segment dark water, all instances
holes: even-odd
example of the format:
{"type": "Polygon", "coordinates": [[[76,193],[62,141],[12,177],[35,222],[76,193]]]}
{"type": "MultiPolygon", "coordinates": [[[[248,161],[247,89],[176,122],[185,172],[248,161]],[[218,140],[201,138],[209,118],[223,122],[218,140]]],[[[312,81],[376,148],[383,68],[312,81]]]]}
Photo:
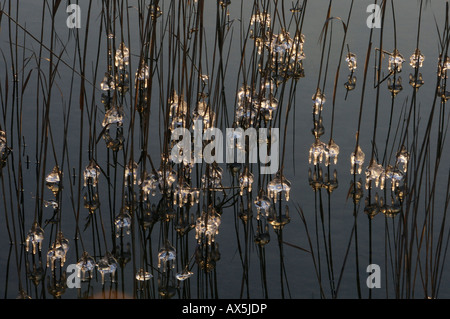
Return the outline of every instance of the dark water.
{"type": "MultiPolygon", "coordinates": [[[[448,121],[448,111],[434,114],[423,185],[410,201],[410,211],[418,205],[417,228],[404,234],[409,243],[414,233],[411,256],[401,253],[397,240],[402,237],[396,232],[402,219],[397,215],[393,220],[380,213],[370,221],[364,212],[364,197],[357,207],[356,229],[352,198],[346,198],[353,175],[350,174],[350,157],[355,148],[362,95],[364,96],[359,144],[367,156],[361,176],[368,165],[374,141],[378,156],[398,152],[405,122],[405,109],[410,110],[413,90],[409,84],[409,57],[416,48],[420,1],[394,1],[394,9],[388,0],[384,29],[369,29],[365,23],[369,15],[365,10],[372,1],[355,1],[344,44],[358,57],[356,89],[347,93],[343,84],[347,81],[348,68],[340,55],[344,29],[340,20],[335,19],[329,25],[326,45],[319,39],[325,23],[329,2],[324,0],[307,1],[301,32],[305,35],[304,50],[307,58],[303,62],[305,77],[299,80],[291,96],[287,84],[283,102],[294,96],[293,109],[290,111],[285,141],[284,174],[293,184],[288,205],[291,219],[278,235],[270,226],[271,241],[264,248],[265,259],[253,241],[256,228],[256,208],[250,225],[235,216],[239,213],[239,204],[223,210],[222,221],[216,240],[221,254],[212,272],[204,274],[192,258],[197,246],[194,229],[181,239],[173,229],[173,223],[157,223],[148,235],[151,241],[143,241],[137,228],[133,237],[129,235],[114,239],[110,210],[115,217],[122,204],[123,165],[130,159],[131,136],[134,136],[134,157],[139,158],[140,126],[136,124],[132,135],[130,129],[133,116],[129,106],[135,104],[127,98],[124,118],[125,151],[118,152],[118,180],[114,194],[102,173],[98,186],[102,219],[105,227],[105,241],[99,224],[94,232],[92,223],[83,231],[88,211],[83,208],[83,190],[78,198],[79,156],[82,170],[89,164],[89,133],[100,136],[104,111],[99,86],[107,67],[106,30],[100,29],[102,1],[93,1],[89,19],[89,37],[86,43],[86,101],[82,134],[80,134],[80,79],[71,69],[75,58],[80,58],[73,31],[66,27],[65,2],[55,16],[53,31],[48,9],[45,9],[44,44],[49,48],[52,30],[58,37],[55,41],[55,54],[60,55],[63,45],[68,45],[57,66],[50,105],[51,141],[46,154],[47,161],[37,177],[36,155],[41,153],[45,84],[38,84],[37,58],[42,20],[41,1],[20,1],[18,22],[26,32],[4,15],[1,21],[0,48],[6,59],[0,63],[0,83],[3,92],[1,125],[14,151],[3,171],[2,187],[0,277],[5,279],[0,291],[4,298],[16,298],[20,285],[32,298],[53,298],[46,288],[53,272],[45,267],[50,235],[54,239],[56,228],[50,224],[46,227],[41,259],[46,279],[36,287],[27,277],[27,271],[39,258],[23,251],[26,232],[31,228],[36,210],[39,210],[40,201],[36,201],[36,192],[41,188],[42,175],[50,172],[56,162],[63,164],[64,188],[61,193],[61,229],[71,243],[63,269],[69,264],[75,264],[83,251],[79,239],[75,242],[76,216],[80,204],[79,226],[85,249],[98,260],[105,251],[114,249],[113,239],[120,249],[132,251],[131,261],[117,271],[117,283],[112,283],[108,274],[104,286],[96,269],[90,284],[82,283],[82,290],[66,289],[61,298],[76,298],[85,295],[111,298],[123,293],[127,296],[158,298],[158,288],[168,275],[158,282],[157,255],[168,226],[169,239],[177,249],[176,266],[172,272],[182,271],[185,261],[189,261],[195,275],[181,284],[175,298],[358,298],[358,273],[361,298],[429,297],[450,298],[448,264],[445,258],[448,222],[441,223],[446,210],[449,152],[444,142],[441,155],[437,155],[439,121],[442,121],[444,132],[448,121]],[[328,141],[333,113],[332,114],[333,87],[338,63],[342,63],[335,99],[333,138],[341,148],[337,164],[331,164],[330,169],[338,174],[339,187],[330,194],[312,191],[308,181],[308,168],[315,168],[308,162],[309,149],[315,137],[310,133],[313,127],[312,98],[320,78],[327,100],[322,113],[325,133],[322,140],[328,141]],[[383,35],[383,51],[392,52],[396,46],[406,59],[401,73],[403,89],[392,102],[386,81],[380,84],[377,114],[377,90],[374,86],[375,59],[378,59],[381,33],[383,35]],[[23,58],[29,62],[19,69],[19,88],[32,71],[25,93],[14,103],[12,63],[17,57],[20,66],[23,58]],[[145,259],[154,266],[148,268],[154,276],[145,288],[136,292],[135,271],[141,268],[145,259]],[[381,289],[369,289],[366,284],[368,264],[377,264],[381,269],[381,289]],[[413,287],[406,288],[406,271],[401,266],[396,274],[398,257],[411,258],[413,287]],[[27,146],[19,148],[16,104],[21,106],[22,135],[27,146]],[[370,33],[373,31],[365,92],[362,87],[370,33]],[[439,294],[431,294],[432,269],[438,269],[439,294]],[[23,202],[17,200],[15,191],[20,173],[23,181],[23,202]],[[307,223],[307,232],[297,208],[301,207],[307,223]],[[95,120],[89,121],[89,112],[97,110],[95,120]],[[434,179],[434,170],[439,156],[439,169],[434,179]],[[11,245],[8,228],[17,245],[11,245]],[[435,188],[434,197],[428,198],[432,186],[435,188]],[[423,223],[433,215],[433,223],[423,223]],[[388,128],[393,105],[391,129],[388,128]],[[438,253],[439,240],[443,249],[438,253]],[[440,238],[441,225],[445,230],[440,238]],[[376,139],[373,133],[376,122],[376,139]]],[[[438,45],[445,26],[445,1],[427,1],[423,4],[419,46],[426,59],[421,70],[425,83],[417,93],[417,113],[414,116],[419,128],[409,130],[408,149],[412,149],[413,134],[421,147],[435,96],[438,59],[442,50],[438,45]]],[[[232,123],[237,90],[244,80],[240,71],[241,60],[248,68],[254,44],[250,38],[243,59],[241,34],[246,33],[252,13],[252,1],[233,1],[227,8],[231,25],[223,48],[227,54],[224,88],[229,123],[232,123]]],[[[163,143],[163,117],[160,111],[160,100],[166,100],[169,71],[163,69],[170,66],[165,51],[160,59],[167,59],[159,64],[154,77],[148,152],[157,167],[163,143]]],[[[138,1],[129,1],[124,6],[130,6],[124,28],[116,21],[116,40],[123,29],[125,44],[130,48],[130,70],[136,70],[139,64],[138,1]]],[[[218,8],[215,1],[204,1],[204,69],[216,73],[213,69],[218,8]]],[[[94,151],[96,160],[105,172],[112,157],[101,138],[94,151]]],[[[352,2],[344,0],[332,2],[331,17],[339,17],[346,22],[352,2]]],[[[79,31],[81,51],[83,53],[89,1],[81,1],[83,27],[79,31]]],[[[287,2],[277,7],[279,16],[274,23],[274,33],[280,32],[282,9],[287,20],[293,15],[287,2]]],[[[161,1],[162,16],[156,21],[161,29],[163,24],[172,22],[164,14],[173,10],[170,1],[161,1]]],[[[42,53],[41,71],[48,80],[50,54],[45,48],[42,53]]],[[[12,19],[16,20],[16,7],[2,0],[1,5],[12,19]]],[[[43,207],[43,221],[52,218],[53,209],[43,207]]],[[[166,48],[171,38],[167,32],[159,45],[166,48]]],[[[54,195],[46,187],[41,199],[50,200],[54,195]]],[[[231,180],[224,163],[224,185],[230,185],[231,180]]],[[[387,55],[383,58],[382,71],[385,77],[387,70],[387,55]]],[[[190,211],[196,212],[202,208],[204,197],[190,211]]],[[[280,112],[283,122],[280,129],[283,133],[286,104],[280,112]]],[[[155,205],[162,197],[159,194],[151,199],[155,205]]],[[[253,201],[257,195],[256,181],[253,190],[253,201]]],[[[78,61],[75,60],[76,73],[81,71],[78,61]]],[[[217,94],[217,88],[211,86],[211,95],[217,94]]],[[[295,23],[287,31],[295,33],[295,23]]],[[[227,128],[224,114],[220,121],[227,128]]],[[[270,4],[271,13],[276,5],[270,4]]]]}

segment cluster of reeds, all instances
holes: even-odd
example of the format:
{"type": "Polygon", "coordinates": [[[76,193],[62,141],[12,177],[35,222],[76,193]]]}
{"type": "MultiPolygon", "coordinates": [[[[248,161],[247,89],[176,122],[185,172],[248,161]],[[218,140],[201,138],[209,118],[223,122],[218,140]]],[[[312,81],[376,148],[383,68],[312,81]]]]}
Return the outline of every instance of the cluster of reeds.
{"type": "MultiPolygon", "coordinates": [[[[82,3],[82,28],[65,29],[64,1],[43,0],[39,31],[25,25],[19,1],[6,0],[0,3],[0,33],[7,42],[8,53],[2,48],[0,143],[1,183],[4,219],[10,246],[6,276],[10,274],[10,257],[16,270],[13,290],[22,298],[60,298],[69,293],[67,265],[73,263],[81,284],[76,297],[189,298],[221,298],[220,282],[228,276],[239,277],[239,285],[233,294],[242,298],[279,296],[283,299],[294,295],[287,265],[293,254],[286,255],[286,248],[298,252],[306,263],[313,263],[320,298],[338,298],[347,269],[354,269],[357,298],[366,297],[364,270],[373,261],[373,222],[384,217],[384,296],[398,298],[437,297],[445,270],[449,231],[446,219],[450,180],[445,176],[447,190],[437,189],[442,183],[442,166],[448,117],[446,112],[449,33],[448,5],[444,28],[437,26],[440,48],[435,92],[428,110],[418,106],[423,80],[421,71],[423,56],[420,51],[421,19],[425,4],[420,0],[416,50],[411,57],[410,94],[398,111],[405,60],[397,43],[394,1],[381,0],[382,29],[371,29],[362,73],[348,40],[355,0],[347,1],[348,17],[334,17],[332,0],[324,10],[324,21],[320,39],[320,67],[311,77],[316,84],[306,98],[298,92],[305,77],[305,21],[310,3],[306,0],[288,4],[279,0],[231,1],[102,0],[82,3]],[[349,226],[348,242],[335,243],[333,228],[337,203],[346,199],[331,197],[338,185],[337,158],[349,168],[338,176],[351,182],[347,198],[352,200],[353,225],[349,226]],[[336,134],[336,114],[351,94],[360,94],[359,120],[356,124],[356,143],[352,154],[342,154],[342,137],[336,134]],[[296,110],[310,104],[312,95],[312,145],[309,151],[309,163],[295,163],[297,142],[311,138],[310,133],[297,135],[296,110]],[[223,163],[210,134],[214,128],[233,129],[230,137],[237,149],[232,162],[223,163]],[[281,154],[275,174],[260,174],[262,165],[251,158],[253,147],[260,148],[262,143],[271,154],[281,154]],[[220,263],[219,242],[229,243],[229,226],[235,229],[231,253],[239,257],[239,275],[220,263]],[[314,193],[314,210],[304,212],[297,197],[308,183],[314,193]],[[386,50],[385,23],[391,8],[394,39],[392,51],[386,50]],[[172,134],[180,129],[190,133],[193,140],[181,141],[194,150],[189,157],[172,134]],[[256,143],[245,131],[263,129],[270,133],[275,128],[281,130],[279,135],[271,133],[256,143]],[[370,66],[374,65],[374,101],[367,102],[370,66]],[[390,112],[387,132],[380,132],[379,113],[390,112]],[[367,131],[362,115],[373,111],[373,133],[367,131]],[[293,181],[295,168],[308,171],[308,181],[293,181]],[[287,224],[296,234],[287,241],[284,232],[287,224]],[[367,254],[361,252],[361,237],[368,240],[367,254]],[[212,163],[195,152],[214,154],[212,163]],[[307,242],[307,250],[292,241],[297,239],[307,242]],[[383,104],[382,94],[389,94],[390,106],[383,104]],[[294,171],[289,166],[291,140],[294,171]],[[331,123],[327,141],[324,136],[326,124],[331,123]],[[291,217],[288,203],[299,213],[291,217]],[[368,135],[372,145],[362,144],[368,135]],[[341,83],[342,74],[347,75],[347,83],[341,83]],[[213,20],[216,28],[207,28],[213,20]]],[[[5,299],[12,294],[6,282],[5,299]]],[[[378,231],[376,241],[383,239],[378,231]]]]}
{"type": "MultiPolygon", "coordinates": [[[[447,52],[448,48],[448,2],[445,6],[447,12],[443,29],[436,23],[439,39],[439,54],[434,95],[426,97],[426,107],[419,108],[418,100],[424,80],[421,71],[425,58],[420,49],[422,15],[428,2],[420,1],[418,5],[418,15],[416,49],[407,61],[401,54],[397,38],[395,1],[381,1],[377,3],[381,9],[381,28],[370,30],[362,77],[358,84],[362,87],[358,122],[356,132],[356,144],[350,158],[352,178],[347,198],[352,199],[354,222],[340,268],[336,268],[336,244],[333,240],[331,192],[338,186],[335,172],[332,177],[328,162],[325,175],[320,165],[321,153],[332,147],[323,143],[313,143],[310,153],[314,159],[314,171],[310,171],[310,185],[316,194],[315,246],[312,241],[313,235],[309,240],[320,289],[320,296],[324,298],[337,298],[344,285],[344,276],[349,267],[350,255],[354,254],[354,267],[350,267],[355,274],[356,298],[371,298],[375,292],[366,281],[373,262],[382,264],[382,286],[384,294],[376,294],[377,298],[437,298],[445,271],[449,231],[446,216],[448,205],[448,176],[440,165],[444,152],[446,129],[445,105],[448,99],[445,93],[447,52]],[[364,112],[373,112],[373,132],[370,136],[371,145],[361,145],[361,135],[370,133],[364,130],[367,123],[363,119],[364,112]],[[399,111],[399,93],[408,89],[402,86],[402,76],[407,68],[402,64],[409,64],[410,70],[409,78],[410,90],[399,111]],[[374,100],[367,101],[371,65],[374,65],[374,100]],[[373,252],[374,241],[381,241],[384,223],[384,256],[373,252]],[[437,199],[437,185],[445,185],[442,198],[437,199]],[[387,124],[379,122],[381,112],[389,115],[387,124]],[[390,96],[390,107],[386,105],[382,96],[387,93],[384,84],[390,96]],[[372,225],[381,218],[385,222],[377,225],[375,234],[372,225]],[[386,37],[393,46],[392,51],[386,50],[386,37]],[[386,26],[388,18],[392,18],[393,30],[386,26]],[[368,250],[361,251],[361,241],[368,250]],[[379,34],[379,43],[375,39],[375,33],[379,34]],[[327,200],[322,199],[326,190],[327,200]],[[322,271],[326,267],[326,278],[322,271]],[[394,34],[390,38],[385,34],[394,34]]],[[[346,45],[346,38],[350,25],[354,1],[349,2],[348,18],[332,17],[332,2],[330,2],[321,40],[323,44],[321,72],[324,67],[324,87],[332,48],[332,21],[342,25],[344,30],[340,50],[340,61],[347,61],[349,70],[348,81],[343,85],[347,89],[345,100],[356,85],[356,57],[346,45]],[[331,36],[327,43],[327,32],[331,36]]],[[[333,127],[340,68],[339,62],[334,83],[330,143],[333,138],[333,127]]],[[[303,211],[299,208],[300,215],[309,234],[307,220],[303,211]]],[[[321,131],[322,117],[314,126],[316,134],[321,131]]]]}

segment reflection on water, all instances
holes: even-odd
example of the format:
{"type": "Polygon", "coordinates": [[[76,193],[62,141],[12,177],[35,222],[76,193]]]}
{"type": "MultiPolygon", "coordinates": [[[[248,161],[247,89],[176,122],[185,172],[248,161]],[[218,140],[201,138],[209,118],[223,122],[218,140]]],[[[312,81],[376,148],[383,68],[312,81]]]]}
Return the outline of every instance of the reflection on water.
{"type": "Polygon", "coordinates": [[[443,3],[424,1],[412,4],[407,1],[383,2],[381,30],[367,27],[367,2],[347,0],[337,6],[325,0],[286,3],[272,0],[238,1],[152,1],[136,0],[87,2],[80,4],[82,28],[69,29],[61,2],[21,1],[18,7],[5,4],[0,18],[4,57],[0,69],[0,147],[2,212],[1,256],[4,298],[361,298],[434,298],[450,296],[446,255],[449,231],[446,215],[449,200],[448,153],[446,146],[449,25],[443,3]],[[369,269],[380,269],[381,288],[368,284],[369,269]],[[37,20],[32,12],[43,11],[37,20]]]}

